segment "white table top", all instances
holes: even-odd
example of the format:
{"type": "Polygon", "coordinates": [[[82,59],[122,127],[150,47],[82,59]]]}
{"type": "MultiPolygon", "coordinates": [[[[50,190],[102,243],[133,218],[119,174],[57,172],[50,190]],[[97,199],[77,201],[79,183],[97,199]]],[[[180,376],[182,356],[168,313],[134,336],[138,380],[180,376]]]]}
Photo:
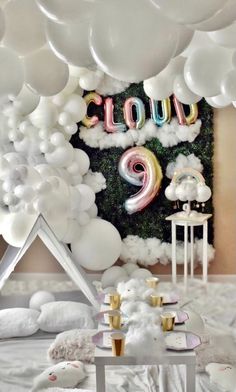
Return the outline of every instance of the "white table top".
{"type": "Polygon", "coordinates": [[[206,221],[211,217],[212,217],[212,214],[207,214],[199,213],[192,215],[187,215],[184,211],[182,212],[178,212],[167,217],[165,219],[169,221],[173,221],[178,224],[179,223],[185,223],[187,222],[189,224],[202,224],[206,221]]]}
{"type": "MultiPolygon", "coordinates": [[[[118,357],[113,357],[111,349],[102,349],[96,346],[95,353],[95,364],[108,365],[140,365],[166,364],[167,362],[170,364],[195,364],[196,358],[195,351],[172,351],[166,350],[165,354],[161,360],[151,356],[145,357],[138,357],[140,358],[126,356],[118,357]]],[[[185,331],[186,329],[185,324],[181,324],[176,326],[175,331],[185,331]]],[[[105,330],[109,330],[109,326],[98,324],[98,331],[105,330]]],[[[100,311],[110,310],[110,306],[102,303],[100,311]]]]}

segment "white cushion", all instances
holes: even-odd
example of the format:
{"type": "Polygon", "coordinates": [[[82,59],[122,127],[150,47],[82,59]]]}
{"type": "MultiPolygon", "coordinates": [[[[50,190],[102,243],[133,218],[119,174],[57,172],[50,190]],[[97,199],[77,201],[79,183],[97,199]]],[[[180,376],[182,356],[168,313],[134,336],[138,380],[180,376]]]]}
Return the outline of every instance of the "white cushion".
{"type": "Polygon", "coordinates": [[[57,335],[55,339],[48,349],[48,359],[55,363],[62,361],[68,361],[79,360],[83,362],[91,363],[94,362],[94,358],[95,346],[92,340],[92,336],[98,331],[94,329],[92,330],[84,330],[76,329],[63,332],[57,335]]]}
{"type": "Polygon", "coordinates": [[[215,384],[225,392],[235,392],[236,388],[236,367],[233,366],[228,364],[212,363],[211,363],[206,366],[206,372],[210,375],[210,379],[211,383],[215,384]]]}
{"type": "Polygon", "coordinates": [[[33,387],[33,391],[38,391],[44,388],[56,387],[69,388],[73,388],[85,379],[86,375],[83,363],[78,361],[74,361],[72,362],[61,362],[53,366],[48,368],[38,376],[34,380],[33,387]]]}
{"type": "Polygon", "coordinates": [[[11,308],[7,309],[0,310],[0,338],[10,338],[15,337],[28,336],[34,334],[39,328],[37,321],[40,313],[36,310],[25,308],[11,308]]]}
{"type": "Polygon", "coordinates": [[[39,328],[44,331],[49,332],[61,332],[72,329],[78,328],[83,329],[87,328],[91,329],[94,328],[94,322],[92,318],[92,308],[86,304],[69,301],[59,301],[47,303],[41,306],[41,313],[38,319],[39,328]]]}

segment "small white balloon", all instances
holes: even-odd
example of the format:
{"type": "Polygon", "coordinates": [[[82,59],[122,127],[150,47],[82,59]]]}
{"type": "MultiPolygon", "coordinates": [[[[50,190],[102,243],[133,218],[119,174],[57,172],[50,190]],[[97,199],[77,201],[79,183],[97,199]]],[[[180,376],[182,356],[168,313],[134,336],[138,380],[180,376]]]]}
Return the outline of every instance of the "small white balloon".
{"type": "Polygon", "coordinates": [[[173,92],[178,100],[182,103],[188,105],[193,104],[199,102],[202,98],[202,97],[198,95],[193,93],[188,87],[185,81],[183,74],[178,74],[174,80],[173,87],[173,92]]]}
{"type": "Polygon", "coordinates": [[[218,45],[225,47],[232,48],[236,48],[236,24],[234,23],[231,24],[231,25],[219,30],[210,32],[208,34],[211,40],[218,45]]]}
{"type": "Polygon", "coordinates": [[[88,186],[84,184],[80,184],[76,186],[81,196],[81,200],[79,206],[79,210],[81,211],[85,211],[87,210],[94,204],[95,200],[95,194],[93,190],[88,186]]]}
{"type": "Polygon", "coordinates": [[[39,104],[36,108],[29,116],[30,120],[34,126],[40,129],[43,128],[49,128],[53,127],[56,123],[58,118],[58,112],[56,106],[51,103],[49,99],[43,98],[42,97],[39,104]]]}
{"type": "Polygon", "coordinates": [[[137,264],[131,263],[126,263],[121,267],[128,273],[126,274],[131,275],[135,270],[139,269],[139,266],[137,264]]]}
{"type": "Polygon", "coordinates": [[[128,275],[127,273],[122,267],[118,266],[113,266],[104,271],[101,278],[102,287],[105,288],[109,287],[114,286],[117,279],[122,279],[128,277],[128,275]]]}
{"type": "Polygon", "coordinates": [[[230,101],[235,101],[236,99],[236,69],[232,69],[234,70],[229,71],[224,77],[221,84],[221,91],[224,96],[230,101]]]}
{"type": "Polygon", "coordinates": [[[68,22],[75,21],[82,16],[82,18],[88,19],[92,17],[94,10],[96,5],[94,0],[66,0],[66,4],[64,0],[36,0],[39,7],[42,12],[49,18],[55,21],[64,21],[68,22]]]}
{"type": "Polygon", "coordinates": [[[138,268],[140,269],[136,269],[131,273],[130,277],[132,278],[139,279],[144,279],[148,278],[152,276],[152,274],[149,270],[142,268],[138,268]]]}
{"type": "Polygon", "coordinates": [[[85,117],[87,110],[87,106],[84,99],[78,95],[76,94],[72,94],[67,100],[63,108],[63,111],[71,115],[72,122],[76,122],[75,123],[80,121],[85,117]]]}
{"type": "Polygon", "coordinates": [[[83,176],[88,172],[90,165],[90,161],[89,157],[83,150],[75,148],[74,151],[74,159],[76,163],[77,161],[79,173],[83,176]]]}
{"type": "Polygon", "coordinates": [[[170,184],[165,190],[165,194],[166,198],[172,201],[174,201],[178,200],[178,198],[176,194],[176,186],[174,184],[170,184]]]}
{"type": "Polygon", "coordinates": [[[95,203],[87,210],[85,211],[89,214],[90,218],[96,218],[98,214],[98,208],[95,203]]]}
{"type": "Polygon", "coordinates": [[[209,199],[210,199],[212,192],[211,194],[211,190],[208,186],[200,184],[199,184],[197,188],[197,196],[196,200],[199,202],[205,202],[209,199]]]}
{"type": "Polygon", "coordinates": [[[78,223],[82,226],[87,225],[89,223],[90,219],[90,217],[88,213],[86,212],[80,212],[78,215],[78,219],[77,217],[78,223]]]}

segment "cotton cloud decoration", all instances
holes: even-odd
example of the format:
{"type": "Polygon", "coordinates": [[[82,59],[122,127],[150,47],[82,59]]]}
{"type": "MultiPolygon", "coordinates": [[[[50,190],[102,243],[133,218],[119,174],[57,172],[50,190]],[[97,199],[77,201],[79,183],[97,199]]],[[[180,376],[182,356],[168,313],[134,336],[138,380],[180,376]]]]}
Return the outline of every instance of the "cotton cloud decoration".
{"type": "Polygon", "coordinates": [[[164,147],[172,147],[184,141],[193,142],[200,132],[201,126],[201,120],[197,120],[195,124],[188,125],[188,126],[179,124],[176,118],[173,118],[170,123],[166,123],[161,127],[157,127],[152,120],[147,120],[141,129],[129,129],[125,132],[113,133],[107,133],[105,130],[102,122],[100,122],[95,126],[89,129],[83,126],[80,127],[80,137],[89,147],[98,148],[101,150],[113,147],[119,147],[126,149],[127,147],[136,145],[138,146],[143,145],[148,141],[154,138],[158,139],[164,147]]]}
{"type": "Polygon", "coordinates": [[[193,153],[187,156],[186,156],[181,153],[177,156],[177,157],[175,161],[168,163],[167,167],[166,168],[166,176],[171,180],[173,176],[176,171],[180,169],[188,168],[192,168],[196,170],[201,173],[203,170],[203,166],[199,158],[194,155],[196,154],[193,153]]]}

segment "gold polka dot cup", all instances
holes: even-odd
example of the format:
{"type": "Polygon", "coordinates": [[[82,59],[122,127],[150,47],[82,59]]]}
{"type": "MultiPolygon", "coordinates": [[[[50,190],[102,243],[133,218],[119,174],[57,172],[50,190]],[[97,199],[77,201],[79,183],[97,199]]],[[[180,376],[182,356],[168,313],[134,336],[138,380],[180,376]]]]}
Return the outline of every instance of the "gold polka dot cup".
{"type": "Polygon", "coordinates": [[[162,329],[164,332],[167,331],[173,331],[175,323],[175,318],[176,314],[173,312],[166,312],[162,314],[161,315],[161,319],[162,329]]]}
{"type": "Polygon", "coordinates": [[[121,302],[121,298],[119,293],[111,293],[109,296],[110,306],[112,310],[115,310],[120,309],[121,302]]]}
{"type": "Polygon", "coordinates": [[[162,307],[163,305],[163,296],[159,295],[151,295],[150,298],[150,305],[153,307],[162,307]]]}

